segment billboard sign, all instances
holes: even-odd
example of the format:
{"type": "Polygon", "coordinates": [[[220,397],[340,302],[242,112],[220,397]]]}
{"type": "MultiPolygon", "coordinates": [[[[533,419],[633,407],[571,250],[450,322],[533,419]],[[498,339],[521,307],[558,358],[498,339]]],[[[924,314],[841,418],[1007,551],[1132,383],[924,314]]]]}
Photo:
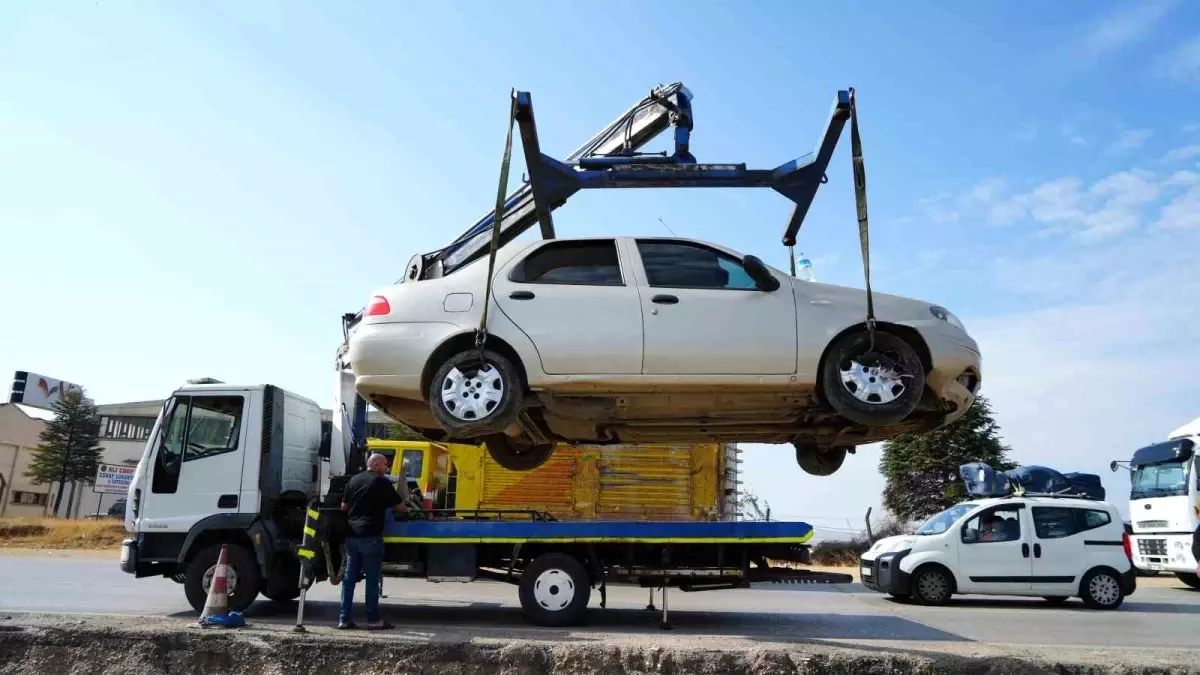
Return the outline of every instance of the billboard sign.
{"type": "Polygon", "coordinates": [[[133,478],[136,467],[127,465],[99,464],[97,470],[93,488],[93,492],[108,494],[126,494],[133,478]]]}
{"type": "Polygon", "coordinates": [[[35,373],[24,371],[16,371],[12,385],[9,402],[45,409],[52,409],[63,393],[70,390],[82,390],[79,385],[60,380],[35,373]]]}

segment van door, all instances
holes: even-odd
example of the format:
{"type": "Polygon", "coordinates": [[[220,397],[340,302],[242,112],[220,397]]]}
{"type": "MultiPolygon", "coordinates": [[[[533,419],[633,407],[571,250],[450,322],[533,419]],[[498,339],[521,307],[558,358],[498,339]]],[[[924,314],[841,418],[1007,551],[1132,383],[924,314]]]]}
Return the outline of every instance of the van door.
{"type": "MultiPolygon", "coordinates": [[[[149,461],[148,484],[138,521],[138,531],[186,533],[199,520],[215,514],[239,512],[242,491],[243,459],[248,445],[244,421],[250,403],[248,393],[243,391],[235,393],[194,393],[174,397],[170,402],[148,454],[149,461]]],[[[252,504],[250,510],[257,511],[257,504],[252,504]]]]}
{"type": "MultiPolygon", "coordinates": [[[[1111,523],[1111,517],[1105,509],[1085,509],[1055,506],[1031,506],[1036,538],[1033,547],[1033,588],[1041,596],[1072,596],[1076,594],[1081,577],[1091,565],[1086,530],[1099,528],[1111,523]]],[[[1118,538],[1110,542],[1100,542],[1098,550],[1121,551],[1122,540],[1118,538]]],[[[1099,541],[1103,537],[1092,537],[1099,541]]]]}
{"type": "Polygon", "coordinates": [[[959,561],[957,579],[959,590],[966,593],[1028,594],[1031,590],[1032,559],[1028,524],[1022,520],[1025,504],[1008,503],[983,509],[964,523],[959,530],[959,561]]]}

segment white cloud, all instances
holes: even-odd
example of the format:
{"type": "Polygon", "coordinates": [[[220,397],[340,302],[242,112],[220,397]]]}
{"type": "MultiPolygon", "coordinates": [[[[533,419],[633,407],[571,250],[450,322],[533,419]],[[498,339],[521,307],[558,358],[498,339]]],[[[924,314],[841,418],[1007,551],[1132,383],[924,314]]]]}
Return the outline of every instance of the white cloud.
{"type": "Polygon", "coordinates": [[[1167,153],[1163,160],[1167,162],[1177,162],[1186,161],[1195,158],[1200,158],[1200,144],[1193,144],[1174,149],[1167,153]]]}
{"type": "Polygon", "coordinates": [[[1144,145],[1146,141],[1150,139],[1153,134],[1153,129],[1142,129],[1124,130],[1118,137],[1108,148],[1110,152],[1123,152],[1139,148],[1144,145]]]}
{"type": "Polygon", "coordinates": [[[1156,227],[1168,230],[1191,229],[1200,229],[1200,185],[1195,185],[1175,198],[1162,208],[1156,227]]]}
{"type": "Polygon", "coordinates": [[[1170,9],[1173,2],[1165,1],[1142,1],[1109,13],[1090,25],[1077,46],[1080,57],[1091,60],[1102,58],[1127,46],[1144,40],[1150,36],[1170,9]]]}
{"type": "Polygon", "coordinates": [[[1160,58],[1157,64],[1157,68],[1160,74],[1174,81],[1191,84],[1200,84],[1200,34],[1190,40],[1180,45],[1160,58]]]}
{"type": "Polygon", "coordinates": [[[1061,129],[1061,133],[1064,139],[1075,146],[1085,147],[1089,145],[1090,141],[1080,133],[1074,125],[1068,124],[1064,124],[1061,129]]]}
{"type": "Polygon", "coordinates": [[[992,202],[999,198],[1007,189],[1007,181],[999,177],[989,177],[976,185],[968,192],[967,197],[970,200],[988,203],[992,202]]]}

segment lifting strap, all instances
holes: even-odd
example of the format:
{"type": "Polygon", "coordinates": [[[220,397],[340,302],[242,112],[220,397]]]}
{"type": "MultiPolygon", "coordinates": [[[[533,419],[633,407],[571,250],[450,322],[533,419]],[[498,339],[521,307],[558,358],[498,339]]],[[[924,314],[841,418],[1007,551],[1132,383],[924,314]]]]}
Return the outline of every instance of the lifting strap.
{"type": "Polygon", "coordinates": [[[479,352],[480,366],[486,364],[483,353],[485,343],[487,336],[487,321],[493,282],[494,266],[499,243],[505,208],[505,200],[509,176],[512,150],[513,130],[515,125],[517,108],[515,92],[511,99],[509,122],[498,187],[488,262],[484,301],[480,324],[475,336],[475,344],[479,352]]]}
{"type": "Polygon", "coordinates": [[[866,323],[871,340],[871,351],[874,347],[874,332],[876,321],[874,314],[873,299],[870,281],[868,214],[865,171],[856,108],[855,89],[850,89],[849,105],[851,129],[851,146],[856,206],[860,244],[865,280],[867,310],[866,323]]]}

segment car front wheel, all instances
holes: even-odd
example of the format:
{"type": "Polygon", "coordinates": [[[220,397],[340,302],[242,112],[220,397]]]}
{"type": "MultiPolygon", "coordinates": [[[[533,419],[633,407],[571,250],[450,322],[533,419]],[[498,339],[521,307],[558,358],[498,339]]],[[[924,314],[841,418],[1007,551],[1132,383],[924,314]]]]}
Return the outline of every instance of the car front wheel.
{"type": "Polygon", "coordinates": [[[489,350],[483,352],[481,361],[479,349],[468,349],[454,354],[441,364],[432,377],[429,385],[428,398],[433,416],[449,436],[464,439],[477,438],[501,432],[515,421],[523,403],[523,381],[516,367],[504,356],[489,350]]]}
{"type": "Polygon", "coordinates": [[[841,336],[831,347],[822,366],[822,391],[829,404],[841,415],[851,421],[867,426],[884,426],[901,422],[915,410],[922,396],[925,385],[925,372],[917,352],[907,341],[890,333],[874,330],[874,340],[866,330],[841,336]]]}
{"type": "Polygon", "coordinates": [[[917,571],[911,580],[911,597],[922,605],[942,605],[949,601],[953,592],[953,583],[947,572],[937,567],[926,567],[917,571]]]}

